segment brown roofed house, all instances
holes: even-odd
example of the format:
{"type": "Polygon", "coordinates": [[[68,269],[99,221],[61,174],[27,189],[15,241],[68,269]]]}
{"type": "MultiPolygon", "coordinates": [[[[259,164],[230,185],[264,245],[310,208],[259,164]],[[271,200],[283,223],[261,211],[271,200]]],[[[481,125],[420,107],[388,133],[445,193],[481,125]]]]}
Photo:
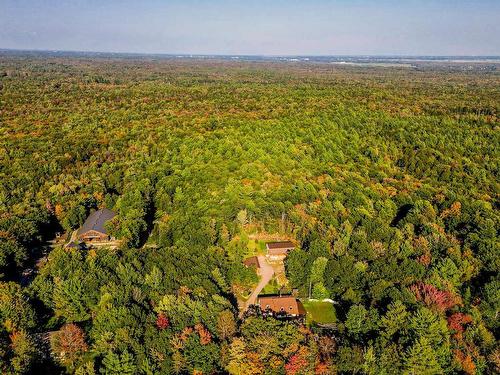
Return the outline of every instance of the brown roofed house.
{"type": "Polygon", "coordinates": [[[113,211],[108,209],[100,209],[100,210],[93,212],[86,220],[82,227],[78,230],[77,235],[78,240],[86,242],[99,242],[112,240],[112,237],[110,236],[105,228],[105,223],[110,220],[114,218],[117,214],[113,211]]]}
{"type": "Polygon", "coordinates": [[[293,250],[296,246],[290,241],[281,241],[279,242],[271,242],[266,244],[267,254],[271,259],[281,259],[286,257],[289,251],[293,250]]]}
{"type": "Polygon", "coordinates": [[[257,256],[251,256],[253,257],[246,258],[243,262],[243,264],[247,267],[254,267],[259,270],[260,266],[259,260],[257,256]]]}
{"type": "Polygon", "coordinates": [[[262,312],[266,315],[271,315],[279,317],[302,317],[306,315],[305,309],[300,301],[294,297],[290,295],[286,295],[282,296],[263,296],[258,298],[258,303],[262,312]]]}

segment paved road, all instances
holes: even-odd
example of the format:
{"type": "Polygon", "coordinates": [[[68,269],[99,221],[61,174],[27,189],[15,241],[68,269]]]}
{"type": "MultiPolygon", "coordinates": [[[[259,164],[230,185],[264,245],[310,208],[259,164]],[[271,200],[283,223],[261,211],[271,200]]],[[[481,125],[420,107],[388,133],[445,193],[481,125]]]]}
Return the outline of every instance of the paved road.
{"type": "Polygon", "coordinates": [[[246,302],[242,306],[240,313],[240,318],[250,305],[251,305],[256,303],[257,297],[262,290],[269,282],[272,278],[274,274],[274,271],[271,265],[268,264],[265,256],[261,255],[258,258],[260,266],[260,275],[261,279],[255,288],[246,302]]]}

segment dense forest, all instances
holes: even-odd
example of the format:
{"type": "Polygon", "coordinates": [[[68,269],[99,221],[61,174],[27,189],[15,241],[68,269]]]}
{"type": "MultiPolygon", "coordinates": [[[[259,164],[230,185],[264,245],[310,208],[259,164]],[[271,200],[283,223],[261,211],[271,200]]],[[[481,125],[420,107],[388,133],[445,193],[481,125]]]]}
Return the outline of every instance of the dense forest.
{"type": "Polygon", "coordinates": [[[498,204],[500,76],[497,71],[393,67],[354,67],[325,64],[215,61],[211,60],[12,56],[4,53],[0,59],[0,372],[7,374],[41,373],[112,374],[499,374],[500,249],[498,204]],[[255,241],[268,235],[292,240],[299,244],[285,259],[286,287],[300,298],[332,299],[336,323],[327,327],[249,314],[239,319],[238,292],[252,287],[259,277],[242,263],[255,241]],[[123,242],[118,248],[80,249],[53,243],[58,234],[76,230],[93,210],[110,208],[117,212],[108,229],[123,242]]]}

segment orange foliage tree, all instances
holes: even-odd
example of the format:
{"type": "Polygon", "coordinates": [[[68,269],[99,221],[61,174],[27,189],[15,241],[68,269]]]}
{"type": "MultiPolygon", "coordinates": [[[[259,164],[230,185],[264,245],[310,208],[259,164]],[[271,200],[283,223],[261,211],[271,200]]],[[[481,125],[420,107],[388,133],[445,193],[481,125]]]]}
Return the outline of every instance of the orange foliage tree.
{"type": "Polygon", "coordinates": [[[55,357],[64,365],[70,367],[80,358],[82,354],[88,350],[88,347],[85,341],[85,335],[82,329],[75,324],[72,323],[64,325],[59,331],[53,333],[50,338],[51,349],[55,357]]]}

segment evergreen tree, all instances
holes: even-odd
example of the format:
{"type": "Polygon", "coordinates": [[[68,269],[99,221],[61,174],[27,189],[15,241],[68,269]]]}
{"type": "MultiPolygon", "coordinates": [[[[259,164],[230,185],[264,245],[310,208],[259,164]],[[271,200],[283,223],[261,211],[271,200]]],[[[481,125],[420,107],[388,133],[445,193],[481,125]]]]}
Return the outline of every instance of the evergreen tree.
{"type": "Polygon", "coordinates": [[[436,354],[426,338],[420,338],[408,351],[405,360],[405,375],[435,375],[444,373],[436,358],[436,354]]]}
{"type": "Polygon", "coordinates": [[[136,367],[132,355],[126,350],[121,353],[122,354],[117,354],[113,352],[108,352],[103,359],[102,363],[103,367],[101,367],[100,372],[104,375],[134,375],[136,372],[136,367]]]}

